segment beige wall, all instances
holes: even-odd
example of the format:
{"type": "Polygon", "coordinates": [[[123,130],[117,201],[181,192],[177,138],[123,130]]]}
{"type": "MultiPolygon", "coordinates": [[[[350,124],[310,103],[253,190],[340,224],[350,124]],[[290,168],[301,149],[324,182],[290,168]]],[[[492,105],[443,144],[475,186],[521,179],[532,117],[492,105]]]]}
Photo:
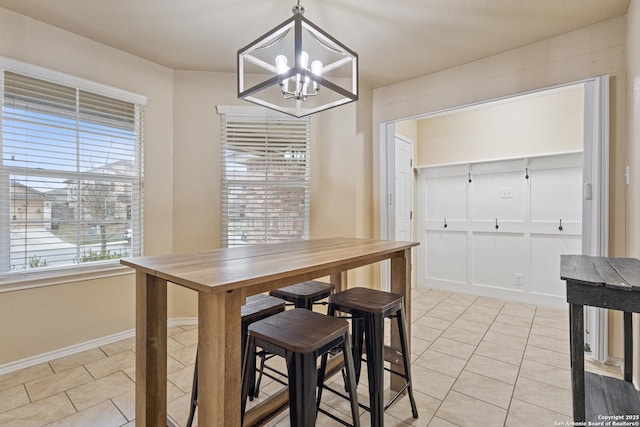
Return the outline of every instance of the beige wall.
{"type": "MultiPolygon", "coordinates": [[[[418,135],[418,120],[414,119],[405,120],[395,123],[395,132],[408,138],[417,143],[419,138],[418,135]]],[[[417,160],[415,165],[419,164],[417,160]]]]}
{"type": "Polygon", "coordinates": [[[433,115],[418,121],[417,158],[416,164],[420,166],[523,157],[544,154],[582,150],[583,140],[583,121],[584,89],[580,85],[484,104],[446,113],[433,115]]]}
{"type": "MultiPolygon", "coordinates": [[[[0,8],[0,55],[17,60],[69,74],[143,95],[148,97],[145,118],[145,247],[148,254],[169,253],[173,246],[173,197],[172,138],[173,72],[168,69],[0,8]]],[[[112,278],[74,283],[0,294],[0,365],[10,362],[129,330],[134,327],[134,286],[132,273],[112,278]]]]}
{"type": "MultiPolygon", "coordinates": [[[[374,147],[378,147],[380,139],[378,130],[381,123],[471,104],[602,75],[610,75],[610,237],[609,250],[611,256],[625,256],[626,250],[625,206],[626,192],[622,171],[626,163],[627,139],[626,110],[627,56],[625,48],[627,37],[626,17],[622,17],[440,72],[374,90],[373,113],[374,147]]],[[[617,358],[621,355],[619,337],[620,323],[613,317],[611,325],[610,353],[617,358]]],[[[374,151],[374,205],[379,204],[379,151],[374,151]]],[[[374,224],[379,225],[379,213],[374,210],[374,224]]],[[[636,137],[635,148],[640,143],[636,137]]]]}
{"type": "MultiPolygon", "coordinates": [[[[372,202],[372,179],[370,166],[372,161],[371,130],[371,110],[372,94],[371,89],[361,82],[358,102],[326,111],[312,116],[311,181],[311,224],[310,233],[312,238],[343,236],[363,238],[371,238],[373,231],[373,224],[371,220],[372,202]]],[[[348,286],[377,286],[373,283],[372,269],[364,267],[348,273],[348,286]]]]}
{"type": "MultiPolygon", "coordinates": [[[[219,184],[220,170],[219,166],[220,152],[220,120],[216,110],[216,105],[231,105],[239,103],[234,90],[236,82],[235,75],[228,73],[178,71],[174,72],[174,149],[173,162],[174,184],[174,222],[173,229],[174,251],[183,253],[219,247],[220,237],[220,189],[219,184]]],[[[169,317],[185,318],[197,317],[197,293],[178,286],[169,286],[170,304],[169,317]]]]}

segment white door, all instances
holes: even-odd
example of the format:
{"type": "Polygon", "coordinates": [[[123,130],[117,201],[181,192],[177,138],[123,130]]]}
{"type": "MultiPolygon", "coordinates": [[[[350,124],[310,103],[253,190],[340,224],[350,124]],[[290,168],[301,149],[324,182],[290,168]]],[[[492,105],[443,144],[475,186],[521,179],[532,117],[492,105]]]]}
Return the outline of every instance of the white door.
{"type": "Polygon", "coordinates": [[[394,191],[395,197],[394,209],[395,215],[395,240],[405,241],[409,241],[413,240],[412,228],[413,206],[413,142],[397,135],[395,136],[395,187],[394,191]]]}
{"type": "MultiPolygon", "coordinates": [[[[413,166],[413,141],[400,135],[395,134],[395,125],[391,123],[380,127],[386,136],[383,142],[383,153],[381,157],[381,168],[384,178],[384,184],[381,188],[381,197],[385,202],[381,204],[380,217],[381,228],[380,237],[384,239],[406,241],[413,241],[412,221],[413,217],[413,187],[414,183],[413,166]]],[[[384,261],[381,265],[380,281],[382,290],[390,291],[389,273],[390,269],[389,261],[384,261]]],[[[414,252],[411,257],[416,257],[414,252]]]]}

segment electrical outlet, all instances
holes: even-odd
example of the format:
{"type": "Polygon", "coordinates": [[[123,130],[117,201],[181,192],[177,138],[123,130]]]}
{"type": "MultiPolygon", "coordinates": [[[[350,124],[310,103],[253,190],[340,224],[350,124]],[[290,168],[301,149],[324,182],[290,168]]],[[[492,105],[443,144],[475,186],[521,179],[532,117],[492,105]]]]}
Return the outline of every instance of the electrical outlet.
{"type": "Polygon", "coordinates": [[[502,187],[502,196],[501,198],[505,199],[509,198],[513,198],[513,191],[512,187],[502,187]]]}
{"type": "Polygon", "coordinates": [[[520,286],[524,285],[523,284],[523,277],[521,273],[515,273],[515,282],[514,280],[515,285],[520,286]]]}

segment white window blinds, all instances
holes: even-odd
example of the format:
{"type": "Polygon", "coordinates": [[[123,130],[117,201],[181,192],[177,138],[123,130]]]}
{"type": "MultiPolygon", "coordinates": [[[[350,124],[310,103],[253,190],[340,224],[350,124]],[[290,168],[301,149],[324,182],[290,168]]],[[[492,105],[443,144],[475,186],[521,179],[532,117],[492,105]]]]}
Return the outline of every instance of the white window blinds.
{"type": "Polygon", "coordinates": [[[309,234],[310,165],[309,150],[309,118],[299,119],[270,114],[249,114],[221,113],[221,234],[221,246],[226,247],[307,239],[309,234]]]}
{"type": "Polygon", "coordinates": [[[0,86],[2,102],[0,129],[2,155],[0,193],[2,240],[0,248],[0,280],[10,280],[17,275],[117,262],[120,257],[142,254],[142,222],[142,141],[143,105],[114,98],[12,72],[0,70],[0,86]]]}

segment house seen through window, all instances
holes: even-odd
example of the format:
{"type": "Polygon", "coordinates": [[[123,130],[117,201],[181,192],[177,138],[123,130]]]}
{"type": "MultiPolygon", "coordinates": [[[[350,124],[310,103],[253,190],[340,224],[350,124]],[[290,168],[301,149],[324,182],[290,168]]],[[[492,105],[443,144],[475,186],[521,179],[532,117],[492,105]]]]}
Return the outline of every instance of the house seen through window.
{"type": "Polygon", "coordinates": [[[0,273],[6,281],[16,274],[58,270],[118,262],[118,258],[141,254],[142,115],[144,106],[134,102],[124,101],[81,89],[7,71],[0,71],[2,103],[0,127],[2,161],[0,180],[2,241],[0,245],[0,273]]]}
{"type": "Polygon", "coordinates": [[[272,113],[249,113],[238,110],[227,112],[218,106],[221,117],[222,140],[221,147],[221,246],[226,247],[291,241],[307,239],[309,234],[310,163],[309,152],[309,118],[299,119],[272,113]]]}

